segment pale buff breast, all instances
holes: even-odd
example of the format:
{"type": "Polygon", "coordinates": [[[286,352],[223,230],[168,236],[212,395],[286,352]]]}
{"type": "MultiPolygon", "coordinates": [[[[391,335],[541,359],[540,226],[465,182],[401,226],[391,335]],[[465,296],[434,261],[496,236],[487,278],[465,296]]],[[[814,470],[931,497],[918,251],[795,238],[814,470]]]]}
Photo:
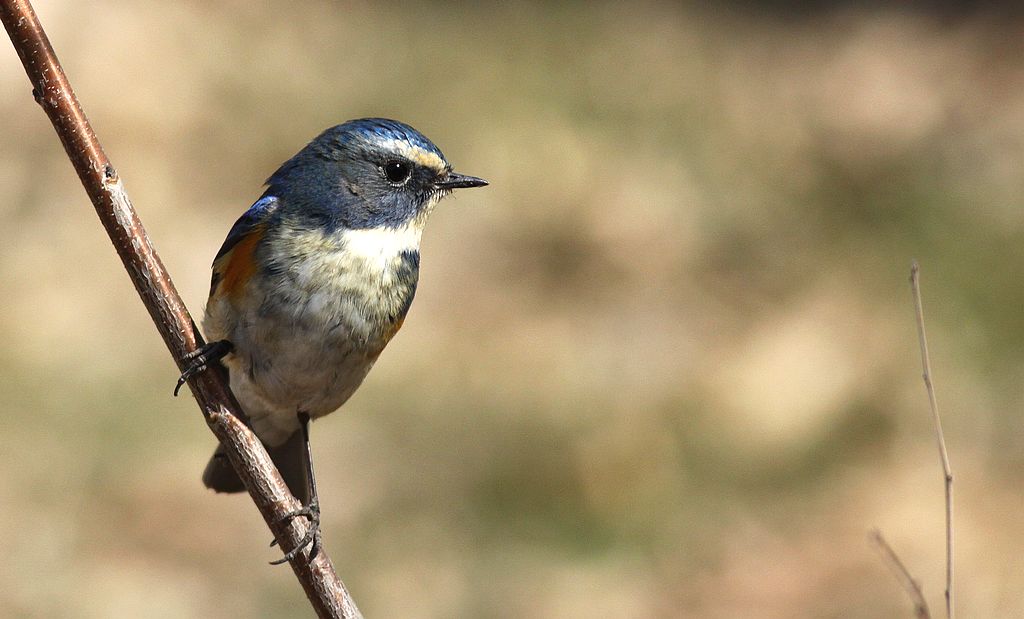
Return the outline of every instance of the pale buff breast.
{"type": "Polygon", "coordinates": [[[305,412],[316,418],[336,410],[354,393],[401,322],[417,285],[420,229],[412,226],[398,230],[342,231],[331,236],[318,231],[295,231],[268,238],[265,260],[273,267],[256,273],[242,294],[210,301],[205,323],[210,339],[229,339],[236,349],[225,361],[230,370],[232,389],[250,418],[256,433],[268,444],[280,444],[298,428],[297,412],[305,412]]]}

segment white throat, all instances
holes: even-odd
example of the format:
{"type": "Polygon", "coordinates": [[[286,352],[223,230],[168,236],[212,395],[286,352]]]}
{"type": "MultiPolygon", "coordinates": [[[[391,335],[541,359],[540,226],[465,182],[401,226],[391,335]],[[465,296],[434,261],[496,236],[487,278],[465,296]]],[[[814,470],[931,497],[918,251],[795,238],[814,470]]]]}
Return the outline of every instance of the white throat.
{"type": "Polygon", "coordinates": [[[402,253],[408,251],[418,251],[422,233],[422,227],[411,223],[395,229],[386,227],[356,230],[345,230],[342,234],[342,239],[346,250],[350,255],[361,257],[370,262],[389,262],[402,253]]]}

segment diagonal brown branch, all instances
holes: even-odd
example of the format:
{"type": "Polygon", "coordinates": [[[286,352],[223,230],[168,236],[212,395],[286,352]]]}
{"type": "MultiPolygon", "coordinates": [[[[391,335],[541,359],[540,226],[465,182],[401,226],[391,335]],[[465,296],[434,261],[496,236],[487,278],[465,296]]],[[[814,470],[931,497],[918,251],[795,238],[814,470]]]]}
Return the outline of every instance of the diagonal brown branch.
{"type": "Polygon", "coordinates": [[[915,312],[923,372],[922,376],[925,384],[934,426],[939,453],[943,471],[945,496],[946,569],[946,587],[945,591],[946,613],[948,619],[955,619],[954,596],[954,553],[953,504],[952,491],[953,477],[941,423],[933,382],[924,321],[919,279],[919,265],[916,260],[912,262],[910,280],[915,307],[915,312]]]}
{"type": "Polygon", "coordinates": [[[876,547],[886,564],[896,577],[914,604],[915,618],[920,619],[930,619],[931,615],[919,583],[912,576],[906,567],[878,530],[873,530],[869,535],[869,539],[876,547]]]}
{"type": "MultiPolygon", "coordinates": [[[[150,241],[128,198],[122,183],[99,143],[28,0],[0,0],[0,17],[33,85],[33,95],[51,121],[98,215],[138,292],[179,368],[183,367],[183,356],[202,344],[201,337],[150,241]]],[[[237,416],[238,408],[221,372],[203,372],[188,382],[211,430],[225,446],[230,460],[284,552],[293,549],[303,537],[306,527],[302,519],[294,519],[285,524],[284,515],[300,506],[292,497],[261,443],[237,416]]],[[[323,547],[311,562],[305,551],[290,562],[318,616],[351,618],[362,617],[334,569],[323,547]]]]}

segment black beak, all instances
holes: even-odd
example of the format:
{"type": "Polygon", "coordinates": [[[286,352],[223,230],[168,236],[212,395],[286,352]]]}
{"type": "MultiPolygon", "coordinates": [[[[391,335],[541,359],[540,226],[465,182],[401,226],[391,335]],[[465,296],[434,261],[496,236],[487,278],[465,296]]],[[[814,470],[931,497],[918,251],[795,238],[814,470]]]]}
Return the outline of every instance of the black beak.
{"type": "Polygon", "coordinates": [[[435,182],[434,186],[439,189],[449,190],[453,189],[479,187],[489,185],[488,181],[481,178],[460,174],[453,172],[449,172],[446,177],[435,182]]]}

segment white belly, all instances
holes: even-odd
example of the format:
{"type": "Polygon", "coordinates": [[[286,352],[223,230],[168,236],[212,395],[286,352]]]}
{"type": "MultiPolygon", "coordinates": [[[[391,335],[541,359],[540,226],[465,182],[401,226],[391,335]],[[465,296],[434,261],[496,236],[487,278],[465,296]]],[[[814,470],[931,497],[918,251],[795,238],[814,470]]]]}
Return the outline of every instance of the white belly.
{"type": "Polygon", "coordinates": [[[312,334],[285,341],[263,339],[259,345],[250,349],[246,358],[244,348],[227,360],[230,372],[232,390],[249,416],[254,430],[263,441],[271,445],[281,444],[299,428],[297,416],[302,411],[314,418],[331,413],[345,403],[360,385],[376,359],[376,353],[355,347],[347,340],[327,337],[318,341],[312,334]]]}

